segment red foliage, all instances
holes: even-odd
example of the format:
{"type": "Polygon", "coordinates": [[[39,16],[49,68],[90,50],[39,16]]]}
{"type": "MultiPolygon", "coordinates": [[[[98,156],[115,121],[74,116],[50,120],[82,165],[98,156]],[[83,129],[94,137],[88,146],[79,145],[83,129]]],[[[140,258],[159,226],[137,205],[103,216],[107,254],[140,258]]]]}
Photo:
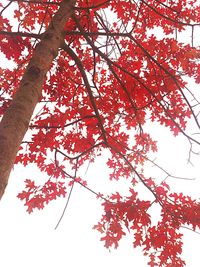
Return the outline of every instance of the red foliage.
{"type": "MultiPolygon", "coordinates": [[[[196,0],[166,1],[121,1],[113,0],[107,1],[77,0],[74,16],[67,21],[65,26],[66,32],[65,43],[67,47],[62,46],[47,75],[43,85],[43,93],[38,108],[31,121],[27,138],[23,143],[16,159],[16,163],[21,163],[25,166],[30,163],[35,163],[41,171],[48,174],[50,180],[39,186],[27,178],[24,191],[18,194],[18,198],[24,201],[30,214],[34,208],[42,209],[52,200],[66,195],[67,189],[76,182],[87,188],[87,183],[77,176],[77,169],[87,162],[93,162],[106,148],[110,154],[107,164],[111,171],[109,179],[118,180],[122,178],[131,179],[130,195],[122,197],[119,191],[106,198],[101,193],[97,196],[104,200],[103,207],[105,211],[101,220],[95,227],[101,234],[106,247],[117,247],[121,238],[127,234],[127,230],[133,235],[133,247],[142,246],[145,254],[149,257],[149,266],[185,266],[180,257],[182,246],[180,230],[181,225],[189,225],[194,230],[200,226],[200,203],[182,194],[171,193],[168,185],[144,176],[143,169],[150,153],[157,151],[157,144],[144,127],[147,120],[155,121],[169,128],[175,136],[182,132],[191,142],[200,144],[185,132],[188,118],[193,117],[198,125],[194,111],[187,94],[187,84],[184,77],[192,77],[198,84],[200,80],[199,49],[195,47],[194,40],[195,27],[200,23],[200,7],[196,0]],[[134,187],[140,181],[151,193],[154,199],[146,200],[139,195],[134,187]],[[161,210],[161,219],[155,226],[152,222],[151,206],[160,204],[161,210]],[[188,43],[179,40],[189,32],[192,36],[188,43]]],[[[14,11],[15,25],[4,16],[0,16],[0,50],[8,60],[15,62],[13,69],[0,68],[1,90],[0,99],[3,103],[0,107],[0,115],[3,115],[18,86],[26,66],[39,40],[33,40],[40,24],[39,39],[59,7],[60,0],[55,0],[47,5],[32,1],[18,1],[18,8],[14,11]],[[16,31],[17,24],[17,34],[10,34],[16,31]]]]}
{"type": "Polygon", "coordinates": [[[48,204],[50,200],[54,200],[58,197],[63,196],[63,198],[66,194],[64,183],[60,182],[47,181],[43,186],[36,186],[34,182],[28,179],[25,182],[26,186],[25,187],[26,189],[22,192],[18,194],[18,198],[25,201],[25,205],[29,208],[27,208],[28,213],[32,212],[34,208],[42,209],[44,208],[44,204],[48,204]]]}

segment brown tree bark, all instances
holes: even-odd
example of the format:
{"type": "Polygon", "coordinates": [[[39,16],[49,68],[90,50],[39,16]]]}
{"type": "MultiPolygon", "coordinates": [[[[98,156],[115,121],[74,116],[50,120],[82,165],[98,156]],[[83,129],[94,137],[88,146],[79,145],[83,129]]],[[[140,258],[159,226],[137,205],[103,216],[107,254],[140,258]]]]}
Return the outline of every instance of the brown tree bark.
{"type": "Polygon", "coordinates": [[[8,182],[9,176],[21,143],[29,125],[29,123],[35,107],[41,95],[44,81],[47,73],[53,60],[57,55],[60,47],[63,42],[65,36],[64,29],[65,24],[72,14],[76,0],[63,0],[58,10],[52,19],[40,42],[37,46],[22,78],[20,85],[9,107],[6,111],[0,123],[0,200],[3,195],[8,182]]]}

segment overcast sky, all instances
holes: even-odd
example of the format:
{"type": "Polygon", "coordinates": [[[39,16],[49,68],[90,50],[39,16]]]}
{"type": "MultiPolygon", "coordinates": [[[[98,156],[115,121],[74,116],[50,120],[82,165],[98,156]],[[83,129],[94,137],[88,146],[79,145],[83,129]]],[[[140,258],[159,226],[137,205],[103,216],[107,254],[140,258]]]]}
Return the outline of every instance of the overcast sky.
{"type": "MultiPolygon", "coordinates": [[[[60,267],[71,266],[69,267],[84,266],[90,267],[111,266],[120,267],[124,265],[127,267],[147,267],[147,260],[142,254],[140,249],[132,249],[132,240],[131,236],[125,237],[120,243],[119,249],[109,251],[103,247],[103,243],[99,241],[100,236],[92,227],[97,222],[101,215],[102,210],[99,201],[91,193],[77,185],[74,188],[66,213],[57,230],[54,229],[59,219],[67,199],[61,199],[52,203],[42,211],[35,211],[32,215],[27,214],[21,201],[16,198],[16,194],[23,188],[23,180],[27,178],[43,179],[44,177],[31,166],[24,168],[16,166],[14,169],[5,195],[0,204],[0,212],[1,216],[0,225],[0,236],[1,266],[8,267],[12,266],[21,267],[33,267],[37,266],[60,267]]],[[[167,131],[161,128],[154,131],[158,138],[166,141],[160,143],[160,152],[157,160],[170,170],[176,175],[181,175],[198,178],[200,173],[199,160],[198,156],[193,158],[194,167],[187,163],[188,151],[188,147],[183,138],[171,138],[167,131]]],[[[118,185],[114,182],[111,187],[107,180],[108,172],[104,166],[105,160],[99,160],[97,164],[89,169],[85,176],[90,182],[91,187],[97,191],[111,192],[123,187],[125,192],[128,184],[125,180],[118,185]]],[[[191,232],[187,230],[184,240],[184,257],[187,261],[187,267],[197,267],[200,260],[199,252],[200,242],[200,235],[191,232]]],[[[175,191],[183,191],[198,198],[200,197],[200,178],[193,181],[176,180],[171,182],[175,191]]],[[[149,167],[147,171],[151,173],[155,168],[149,167]]]]}

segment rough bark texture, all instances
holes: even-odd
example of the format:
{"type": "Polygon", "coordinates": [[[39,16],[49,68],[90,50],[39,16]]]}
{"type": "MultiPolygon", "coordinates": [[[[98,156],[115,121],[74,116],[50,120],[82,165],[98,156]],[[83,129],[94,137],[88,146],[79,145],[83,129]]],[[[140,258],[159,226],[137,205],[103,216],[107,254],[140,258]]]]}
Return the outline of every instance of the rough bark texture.
{"type": "Polygon", "coordinates": [[[76,1],[74,0],[63,0],[58,11],[57,11],[45,33],[44,33],[41,41],[37,46],[35,50],[17,91],[10,106],[4,115],[0,124],[0,200],[3,195],[8,182],[9,176],[17,154],[19,147],[28,128],[32,114],[41,94],[44,81],[53,59],[57,56],[59,48],[64,39],[64,27],[67,20],[71,15],[76,1]]]}

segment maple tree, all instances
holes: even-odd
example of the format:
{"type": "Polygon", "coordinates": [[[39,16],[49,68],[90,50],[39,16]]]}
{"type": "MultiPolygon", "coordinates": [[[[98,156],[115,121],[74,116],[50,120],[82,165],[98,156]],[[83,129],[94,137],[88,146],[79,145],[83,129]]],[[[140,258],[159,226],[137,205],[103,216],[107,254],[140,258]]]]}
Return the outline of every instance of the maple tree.
{"type": "Polygon", "coordinates": [[[198,113],[198,100],[188,87],[186,77],[193,78],[196,83],[200,83],[200,67],[199,63],[200,51],[195,45],[195,34],[200,22],[200,8],[198,1],[132,0],[61,0],[46,1],[38,0],[10,0],[0,4],[0,50],[4,57],[11,62],[11,66],[0,68],[1,75],[0,114],[2,118],[0,125],[0,197],[4,192],[13,164],[21,163],[25,166],[32,162],[43,172],[48,174],[49,178],[42,186],[29,179],[25,180],[25,189],[17,196],[25,202],[29,214],[34,208],[43,209],[45,204],[61,196],[65,197],[74,183],[78,183],[98,196],[103,202],[104,213],[99,223],[93,227],[101,233],[106,247],[117,247],[120,240],[126,233],[126,228],[133,234],[133,247],[142,246],[145,255],[149,257],[149,266],[184,266],[185,262],[181,259],[182,243],[180,228],[184,225],[189,225],[194,230],[200,226],[200,202],[188,196],[172,192],[166,181],[159,182],[155,179],[147,176],[143,171],[146,162],[150,161],[149,153],[158,151],[156,142],[144,128],[146,121],[157,122],[169,128],[174,135],[183,134],[191,145],[200,143],[194,136],[188,134],[186,130],[187,121],[192,118],[199,130],[198,113]],[[122,196],[119,191],[108,197],[93,191],[77,171],[87,162],[94,162],[105,150],[109,152],[107,164],[111,171],[110,180],[130,179],[130,191],[128,196],[122,196]],[[154,205],[160,205],[160,219],[156,225],[152,223],[150,209],[154,205]],[[136,190],[138,183],[142,183],[152,195],[152,199],[146,200],[136,190]],[[189,37],[189,42],[181,42],[180,35],[189,37]],[[33,112],[37,104],[38,110],[33,112]]]}

